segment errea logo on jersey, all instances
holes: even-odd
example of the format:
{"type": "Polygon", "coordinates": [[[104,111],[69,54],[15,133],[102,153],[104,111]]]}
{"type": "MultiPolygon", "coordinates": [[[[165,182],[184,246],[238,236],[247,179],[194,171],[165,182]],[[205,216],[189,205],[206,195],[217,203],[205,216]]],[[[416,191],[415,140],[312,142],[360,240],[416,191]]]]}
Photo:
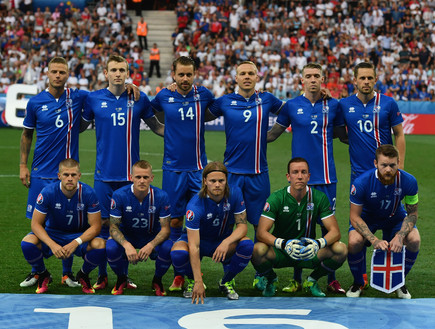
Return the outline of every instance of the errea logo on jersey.
{"type": "Polygon", "coordinates": [[[348,110],[349,113],[355,113],[355,108],[354,107],[350,107],[348,110]]]}
{"type": "Polygon", "coordinates": [[[298,108],[297,110],[297,114],[300,115],[302,115],[304,113],[302,108],[298,108]]]}
{"type": "Polygon", "coordinates": [[[47,105],[43,105],[41,111],[47,111],[48,110],[48,106],[47,105]]]}
{"type": "Polygon", "coordinates": [[[283,208],[283,212],[287,212],[288,214],[289,210],[289,207],[288,206],[284,206],[283,208]]]}
{"type": "Polygon", "coordinates": [[[375,192],[371,192],[371,194],[370,198],[377,198],[377,193],[375,192]]]}
{"type": "Polygon", "coordinates": [[[61,203],[56,203],[55,205],[55,209],[61,209],[61,203]]]}
{"type": "Polygon", "coordinates": [[[237,101],[232,101],[230,105],[233,106],[237,106],[237,101]]]}
{"type": "Polygon", "coordinates": [[[101,104],[101,108],[107,108],[108,107],[107,102],[102,102],[101,104]]]}
{"type": "Polygon", "coordinates": [[[170,103],[174,103],[174,97],[169,97],[168,102],[170,103]]]}
{"type": "Polygon", "coordinates": [[[130,206],[126,206],[126,210],[124,211],[128,212],[132,212],[132,207],[130,206]]]}

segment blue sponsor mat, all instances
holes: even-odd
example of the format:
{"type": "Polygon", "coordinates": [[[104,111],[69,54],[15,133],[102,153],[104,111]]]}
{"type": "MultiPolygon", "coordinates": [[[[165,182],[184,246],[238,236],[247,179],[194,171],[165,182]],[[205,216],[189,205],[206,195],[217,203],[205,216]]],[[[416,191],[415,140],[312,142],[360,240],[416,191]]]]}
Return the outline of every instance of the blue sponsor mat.
{"type": "Polygon", "coordinates": [[[263,298],[259,297],[249,298],[242,298],[238,301],[230,301],[225,298],[207,298],[204,305],[192,305],[189,300],[178,297],[124,296],[85,296],[20,294],[0,294],[0,328],[67,328],[71,329],[82,328],[117,328],[187,328],[192,329],[233,328],[314,328],[318,329],[371,328],[433,328],[435,321],[435,299],[416,299],[408,300],[373,298],[293,298],[289,297],[263,298]]]}

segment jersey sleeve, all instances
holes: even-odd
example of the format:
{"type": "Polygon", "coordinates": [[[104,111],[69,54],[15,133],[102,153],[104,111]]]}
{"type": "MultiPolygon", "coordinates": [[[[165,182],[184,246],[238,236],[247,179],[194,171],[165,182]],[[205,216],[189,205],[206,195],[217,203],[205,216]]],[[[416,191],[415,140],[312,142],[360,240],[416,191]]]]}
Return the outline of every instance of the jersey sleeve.
{"type": "Polygon", "coordinates": [[[36,210],[43,214],[47,214],[49,210],[51,202],[50,194],[47,188],[44,188],[39,194],[36,201],[35,206],[35,210],[36,210]]]}
{"type": "Polygon", "coordinates": [[[391,123],[391,127],[393,127],[402,123],[403,122],[403,118],[398,106],[396,102],[392,99],[391,100],[391,104],[390,108],[389,117],[391,123]]]}
{"type": "Polygon", "coordinates": [[[115,191],[112,196],[110,208],[110,215],[111,217],[120,218],[122,217],[122,198],[120,193],[117,193],[117,191],[115,191]]]}
{"type": "Polygon", "coordinates": [[[90,93],[88,98],[87,96],[85,103],[84,104],[84,108],[82,114],[82,118],[87,121],[89,122],[93,120],[94,118],[94,113],[92,107],[92,96],[90,93]]]}
{"type": "Polygon", "coordinates": [[[165,191],[161,190],[160,192],[161,192],[160,198],[161,200],[160,205],[161,203],[159,214],[159,218],[164,218],[170,216],[171,214],[170,212],[171,208],[168,195],[165,191]]]}
{"type": "Polygon", "coordinates": [[[326,194],[322,192],[321,195],[319,202],[318,210],[319,214],[318,217],[322,220],[329,217],[334,214],[333,213],[329,200],[326,195],[326,194]]]}
{"type": "Polygon", "coordinates": [[[99,201],[94,190],[90,187],[88,187],[87,198],[86,203],[87,201],[87,213],[90,214],[97,213],[101,211],[99,201]]]}
{"type": "Polygon", "coordinates": [[[199,230],[200,226],[201,216],[202,218],[203,210],[201,206],[200,207],[201,201],[200,203],[201,199],[196,195],[193,199],[190,200],[186,208],[186,222],[185,224],[187,229],[195,230],[199,230]]]}
{"type": "Polygon", "coordinates": [[[240,188],[236,187],[232,190],[233,195],[231,196],[233,197],[234,209],[233,213],[235,214],[239,214],[244,212],[246,209],[244,201],[242,192],[240,188]]]}
{"type": "Polygon", "coordinates": [[[289,100],[283,107],[278,115],[278,117],[276,121],[276,123],[284,127],[289,127],[291,123],[290,116],[290,109],[291,103],[289,100]]]}
{"type": "Polygon", "coordinates": [[[364,203],[365,190],[363,184],[362,185],[360,179],[356,179],[352,185],[351,187],[350,196],[350,202],[356,205],[358,205],[362,206],[364,203]]]}
{"type": "Polygon", "coordinates": [[[152,110],[151,104],[146,94],[142,92],[140,92],[140,103],[142,107],[141,116],[141,117],[145,122],[145,120],[154,116],[154,114],[152,110]]]}
{"type": "Polygon", "coordinates": [[[223,97],[225,96],[221,96],[213,102],[209,108],[210,112],[216,117],[219,117],[223,115],[223,113],[221,109],[221,105],[223,102],[224,98],[223,97]]]}
{"type": "Polygon", "coordinates": [[[284,103],[284,102],[273,95],[271,93],[270,97],[271,95],[271,112],[275,114],[283,107],[284,103]]]}
{"type": "Polygon", "coordinates": [[[24,128],[31,129],[35,129],[36,127],[36,116],[35,105],[31,98],[27,103],[26,110],[26,115],[24,119],[23,124],[24,128]]]}
{"type": "Polygon", "coordinates": [[[163,111],[163,107],[161,105],[161,95],[162,91],[158,93],[150,103],[151,103],[151,107],[155,110],[159,112],[161,112],[163,111]]]}

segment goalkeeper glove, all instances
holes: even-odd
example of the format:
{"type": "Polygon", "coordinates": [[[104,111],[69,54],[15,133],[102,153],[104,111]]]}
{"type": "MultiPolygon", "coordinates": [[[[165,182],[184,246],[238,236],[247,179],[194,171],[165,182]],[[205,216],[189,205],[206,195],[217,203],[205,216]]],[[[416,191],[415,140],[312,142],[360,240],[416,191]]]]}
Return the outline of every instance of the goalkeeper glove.
{"type": "Polygon", "coordinates": [[[320,249],[326,246],[326,240],[323,238],[316,240],[309,238],[305,238],[305,237],[301,239],[301,242],[305,245],[300,251],[300,259],[307,260],[309,260],[315,257],[320,249]]]}

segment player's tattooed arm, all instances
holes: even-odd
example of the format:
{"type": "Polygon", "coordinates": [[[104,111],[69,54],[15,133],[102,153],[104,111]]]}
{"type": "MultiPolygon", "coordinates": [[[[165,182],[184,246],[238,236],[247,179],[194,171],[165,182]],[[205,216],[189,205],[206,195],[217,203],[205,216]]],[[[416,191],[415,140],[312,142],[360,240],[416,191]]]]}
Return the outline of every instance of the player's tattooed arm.
{"type": "Polygon", "coordinates": [[[160,222],[161,230],[151,242],[154,246],[155,247],[159,245],[163,242],[169,238],[170,232],[170,224],[171,216],[166,216],[168,217],[160,218],[160,222]]]}
{"type": "Polygon", "coordinates": [[[360,223],[359,221],[355,228],[358,232],[359,233],[366,239],[375,247],[376,240],[378,240],[376,236],[372,233],[364,221],[361,221],[360,223]]]}
{"type": "Polygon", "coordinates": [[[236,227],[239,224],[247,224],[247,220],[246,211],[242,212],[244,213],[236,214],[234,216],[236,227]]]}
{"type": "Polygon", "coordinates": [[[153,117],[146,119],[145,122],[150,128],[154,133],[162,137],[164,136],[164,133],[165,125],[160,122],[155,115],[153,117]]]}
{"type": "Polygon", "coordinates": [[[123,234],[120,230],[119,227],[121,223],[121,218],[116,218],[112,216],[110,218],[110,234],[113,239],[121,245],[123,245],[124,241],[126,240],[123,234]]]}
{"type": "Polygon", "coordinates": [[[411,231],[414,227],[417,221],[418,215],[418,203],[416,204],[406,204],[406,210],[408,214],[404,219],[400,231],[395,234],[402,238],[402,241],[411,231]]]}

